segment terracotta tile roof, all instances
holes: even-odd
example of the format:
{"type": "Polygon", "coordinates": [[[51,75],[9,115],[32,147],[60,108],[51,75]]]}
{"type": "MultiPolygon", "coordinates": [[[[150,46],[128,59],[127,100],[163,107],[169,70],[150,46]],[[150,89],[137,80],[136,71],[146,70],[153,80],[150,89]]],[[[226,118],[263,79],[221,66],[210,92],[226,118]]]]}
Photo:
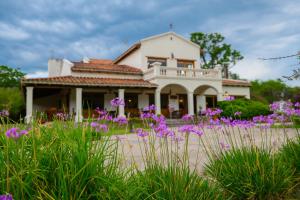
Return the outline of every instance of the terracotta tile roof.
{"type": "Polygon", "coordinates": [[[106,60],[90,60],[90,62],[89,63],[79,62],[73,62],[74,66],[72,67],[72,71],[79,72],[95,73],[99,72],[112,73],[129,74],[138,75],[142,75],[142,70],[137,68],[126,65],[122,65],[112,64],[112,61],[106,60]]]}
{"type": "Polygon", "coordinates": [[[118,86],[127,87],[142,87],[153,88],[157,87],[157,85],[149,82],[142,79],[122,79],[106,78],[84,77],[65,76],[61,76],[59,77],[37,78],[23,79],[22,78],[21,83],[23,86],[28,85],[54,85],[75,86],[83,86],[102,87],[106,86],[111,87],[120,87],[118,86]]]}
{"type": "Polygon", "coordinates": [[[223,79],[222,82],[223,86],[235,86],[250,87],[251,85],[251,83],[247,81],[241,80],[225,79],[223,79]]]}

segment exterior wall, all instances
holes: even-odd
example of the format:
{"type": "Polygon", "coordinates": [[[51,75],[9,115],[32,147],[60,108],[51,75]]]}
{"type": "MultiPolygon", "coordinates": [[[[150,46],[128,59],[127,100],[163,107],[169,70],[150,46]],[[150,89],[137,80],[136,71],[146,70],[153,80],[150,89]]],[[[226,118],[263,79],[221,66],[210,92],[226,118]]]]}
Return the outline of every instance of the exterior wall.
{"type": "Polygon", "coordinates": [[[72,76],[84,77],[88,77],[103,78],[111,78],[128,79],[143,79],[143,76],[141,75],[134,75],[120,74],[104,73],[92,73],[76,72],[72,72],[72,76]]]}
{"type": "Polygon", "coordinates": [[[142,66],[142,62],[141,49],[137,49],[118,63],[118,64],[123,65],[127,65],[132,66],[138,68],[143,68],[142,66]]]}
{"type": "Polygon", "coordinates": [[[49,59],[48,62],[48,75],[49,77],[60,76],[66,76],[71,75],[71,68],[73,65],[74,64],[65,59],[49,59]]]}
{"type": "Polygon", "coordinates": [[[139,94],[138,97],[138,108],[141,109],[146,108],[144,107],[149,106],[149,95],[145,94],[139,94]]]}
{"type": "Polygon", "coordinates": [[[200,68],[199,59],[200,52],[200,48],[195,44],[191,43],[171,32],[172,33],[164,34],[160,37],[155,37],[147,39],[141,40],[141,45],[140,49],[141,49],[142,64],[143,70],[147,70],[147,57],[145,56],[152,57],[158,57],[167,58],[167,67],[177,67],[177,63],[176,59],[180,59],[195,60],[195,68],[200,68]],[[172,53],[174,56],[173,60],[171,57],[172,53]]]}
{"type": "Polygon", "coordinates": [[[218,95],[223,94],[222,81],[220,80],[205,80],[179,79],[180,78],[174,79],[168,79],[164,78],[166,79],[157,79],[150,81],[156,84],[158,84],[158,89],[160,90],[164,88],[166,86],[172,84],[179,85],[183,87],[188,92],[193,92],[199,87],[205,85],[205,86],[209,86],[213,88],[217,91],[218,95]]]}
{"type": "Polygon", "coordinates": [[[250,87],[237,87],[227,86],[223,86],[223,90],[225,94],[226,91],[229,95],[236,96],[244,96],[248,99],[250,99],[250,87]]]}

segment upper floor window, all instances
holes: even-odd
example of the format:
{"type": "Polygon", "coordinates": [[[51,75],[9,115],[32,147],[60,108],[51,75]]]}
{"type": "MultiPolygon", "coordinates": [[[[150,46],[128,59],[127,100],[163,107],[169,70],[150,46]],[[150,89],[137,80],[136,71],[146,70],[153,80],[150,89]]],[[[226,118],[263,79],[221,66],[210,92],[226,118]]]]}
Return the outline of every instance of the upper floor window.
{"type": "Polygon", "coordinates": [[[162,63],[161,64],[161,66],[167,66],[167,59],[165,58],[149,57],[148,58],[148,68],[154,67],[151,65],[156,62],[162,63]]]}
{"type": "Polygon", "coordinates": [[[193,69],[194,67],[194,61],[188,60],[177,60],[177,67],[182,68],[186,68],[193,69]]]}

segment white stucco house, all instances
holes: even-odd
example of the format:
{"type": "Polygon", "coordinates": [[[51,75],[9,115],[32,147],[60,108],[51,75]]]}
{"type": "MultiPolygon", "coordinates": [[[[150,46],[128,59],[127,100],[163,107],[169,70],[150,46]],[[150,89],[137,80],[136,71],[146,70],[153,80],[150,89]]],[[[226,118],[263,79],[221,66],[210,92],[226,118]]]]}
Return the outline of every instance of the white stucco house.
{"type": "Polygon", "coordinates": [[[111,111],[110,100],[115,97],[119,97],[125,100],[126,106],[119,106],[119,115],[125,115],[130,113],[133,116],[138,114],[140,109],[150,104],[156,104],[156,114],[162,114],[168,117],[175,113],[182,115],[187,113],[193,115],[209,107],[215,107],[217,102],[223,100],[224,96],[229,95],[239,97],[250,98],[250,84],[248,81],[225,79],[222,78],[222,73],[220,68],[210,69],[202,69],[200,59],[200,49],[198,45],[179,35],[173,32],[169,32],[149,37],[141,40],[133,45],[114,60],[96,59],[85,58],[81,61],[73,62],[66,59],[49,59],[48,64],[49,77],[45,78],[24,78],[21,83],[25,93],[26,99],[26,118],[28,123],[33,116],[40,112],[50,115],[56,112],[65,112],[75,117],[75,121],[81,121],[83,117],[88,117],[88,110],[92,110],[97,107],[111,111]]]}

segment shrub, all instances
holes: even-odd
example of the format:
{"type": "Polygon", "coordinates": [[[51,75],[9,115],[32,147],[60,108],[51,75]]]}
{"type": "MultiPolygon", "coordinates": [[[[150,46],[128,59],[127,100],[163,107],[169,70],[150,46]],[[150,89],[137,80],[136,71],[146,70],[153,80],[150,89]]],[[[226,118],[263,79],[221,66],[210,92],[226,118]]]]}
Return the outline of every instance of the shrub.
{"type": "Polygon", "coordinates": [[[0,111],[4,109],[5,109],[9,110],[10,114],[10,118],[11,118],[14,120],[19,120],[20,118],[20,116],[24,110],[25,106],[23,96],[19,88],[0,88],[0,111]]]}
{"type": "Polygon", "coordinates": [[[192,172],[187,168],[182,168],[177,166],[173,166],[163,167],[158,165],[154,166],[145,169],[143,172],[139,172],[135,175],[130,180],[132,184],[136,189],[134,194],[133,192],[131,199],[195,199],[223,199],[222,192],[215,187],[208,183],[208,181],[204,180],[198,175],[194,172],[192,172]]]}
{"type": "Polygon", "coordinates": [[[211,178],[215,180],[218,185],[223,188],[236,199],[271,199],[283,197],[289,192],[289,189],[293,187],[293,169],[288,165],[278,156],[274,156],[268,151],[259,149],[252,147],[254,148],[244,148],[236,150],[227,151],[221,154],[220,159],[211,160],[209,164],[206,167],[206,172],[211,178]]]}
{"type": "Polygon", "coordinates": [[[250,119],[254,117],[254,116],[263,115],[267,115],[271,113],[267,104],[264,104],[260,102],[246,99],[235,99],[237,100],[229,101],[224,101],[218,102],[218,106],[224,111],[220,115],[227,117],[234,116],[234,113],[239,112],[241,112],[241,114],[238,118],[246,119],[250,119]]]}

